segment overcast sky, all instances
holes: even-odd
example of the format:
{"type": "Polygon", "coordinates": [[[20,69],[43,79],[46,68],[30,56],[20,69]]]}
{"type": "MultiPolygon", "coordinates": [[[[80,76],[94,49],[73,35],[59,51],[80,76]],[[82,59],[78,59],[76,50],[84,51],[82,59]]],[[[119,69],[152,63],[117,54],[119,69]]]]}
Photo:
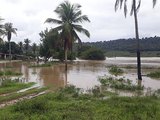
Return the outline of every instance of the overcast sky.
{"type": "MultiPolygon", "coordinates": [[[[0,0],[0,16],[5,19],[4,22],[12,22],[14,26],[18,29],[17,36],[13,36],[12,40],[17,42],[22,41],[26,38],[29,38],[33,42],[40,43],[39,36],[39,32],[43,30],[47,27],[53,27],[56,25],[48,25],[43,23],[48,17],[57,18],[57,15],[52,11],[64,0],[0,0]]],[[[122,38],[134,38],[134,19],[128,15],[126,19],[124,18],[123,10],[115,12],[114,7],[115,0],[70,0],[71,3],[78,3],[83,6],[81,9],[83,14],[87,15],[91,21],[91,23],[85,23],[83,26],[90,31],[91,36],[90,39],[80,34],[83,42],[92,41],[105,41],[117,39],[122,38]]],[[[152,0],[142,0],[142,4],[140,10],[138,14],[139,20],[139,27],[140,37],[160,36],[160,6],[159,2],[153,10],[152,7],[152,0]]],[[[128,9],[130,9],[130,5],[128,5],[128,9]]],[[[127,0],[130,1],[132,0],[127,0]]]]}

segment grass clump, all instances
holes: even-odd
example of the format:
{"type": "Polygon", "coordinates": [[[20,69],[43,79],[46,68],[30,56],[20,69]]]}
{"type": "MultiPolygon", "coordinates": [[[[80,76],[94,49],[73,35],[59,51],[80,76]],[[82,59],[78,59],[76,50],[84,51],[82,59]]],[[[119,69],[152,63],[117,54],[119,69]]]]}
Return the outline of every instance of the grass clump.
{"type": "Polygon", "coordinates": [[[149,77],[154,78],[160,78],[160,71],[155,71],[157,72],[152,72],[146,75],[149,77]]]}
{"type": "Polygon", "coordinates": [[[11,70],[8,70],[4,71],[0,71],[0,76],[18,76],[22,75],[22,73],[10,71],[11,70]]]}
{"type": "Polygon", "coordinates": [[[131,80],[122,78],[117,79],[117,78],[110,77],[104,76],[105,77],[101,77],[99,78],[99,82],[100,82],[102,86],[107,86],[105,87],[113,88],[121,90],[126,90],[130,91],[143,90],[144,88],[144,86],[141,86],[132,84],[131,80]]]}
{"type": "Polygon", "coordinates": [[[110,73],[116,76],[118,75],[122,75],[124,72],[124,71],[116,66],[111,66],[109,69],[109,73],[110,73]]]}
{"type": "Polygon", "coordinates": [[[4,94],[17,91],[19,90],[33,86],[35,83],[31,82],[32,83],[22,83],[18,82],[18,80],[17,79],[13,80],[9,79],[1,79],[0,82],[0,95],[3,94],[4,94]]]}

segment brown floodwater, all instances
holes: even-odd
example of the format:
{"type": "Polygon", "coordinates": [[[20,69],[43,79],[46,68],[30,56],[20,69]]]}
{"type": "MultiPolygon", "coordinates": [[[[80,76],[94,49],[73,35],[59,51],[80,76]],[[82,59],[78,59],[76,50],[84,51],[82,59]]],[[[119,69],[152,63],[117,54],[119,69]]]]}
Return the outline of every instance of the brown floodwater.
{"type": "MultiPolygon", "coordinates": [[[[57,64],[53,65],[50,67],[43,67],[31,68],[28,66],[32,64],[28,62],[21,62],[1,63],[0,66],[1,71],[5,68],[18,72],[22,72],[23,76],[21,76],[23,82],[35,82],[40,86],[48,86],[54,89],[58,88],[63,87],[68,84],[74,85],[79,88],[84,88],[82,89],[86,90],[90,89],[97,85],[101,85],[98,81],[98,77],[104,75],[111,76],[113,76],[108,73],[108,66],[112,65],[116,65],[124,67],[125,66],[129,66],[136,67],[136,58],[118,57],[114,58],[108,58],[104,61],[97,61],[81,60],[77,60],[73,62],[74,63],[68,65],[68,70],[66,74],[64,67],[64,64],[57,64]]],[[[142,58],[142,74],[145,75],[150,72],[152,71],[156,71],[158,67],[159,69],[160,67],[160,58],[156,57],[157,58],[142,58]],[[153,67],[155,68],[149,69],[146,67],[150,67],[149,68],[153,67]]],[[[143,84],[146,88],[150,87],[152,89],[160,89],[160,80],[153,79],[146,76],[143,76],[142,86],[143,84]]],[[[137,76],[136,72],[137,72],[135,68],[129,69],[123,68],[125,72],[122,76],[117,76],[120,77],[125,77],[126,79],[130,79],[134,82],[133,83],[137,84],[137,76]]]]}

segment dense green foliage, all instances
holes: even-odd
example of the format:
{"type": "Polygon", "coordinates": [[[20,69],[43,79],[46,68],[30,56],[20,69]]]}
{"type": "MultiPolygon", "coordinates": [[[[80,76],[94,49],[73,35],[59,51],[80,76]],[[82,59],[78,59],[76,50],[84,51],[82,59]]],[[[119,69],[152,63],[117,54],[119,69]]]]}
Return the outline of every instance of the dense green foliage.
{"type": "Polygon", "coordinates": [[[50,93],[36,98],[31,100],[26,100],[22,102],[20,102],[15,105],[1,109],[0,114],[0,119],[3,120],[57,120],[63,120],[61,119],[70,120],[124,120],[158,120],[160,117],[160,102],[159,98],[155,97],[113,97],[105,100],[89,95],[83,94],[85,95],[77,95],[77,89],[76,89],[72,87],[64,90],[60,90],[59,92],[54,93],[50,93]]]}
{"type": "Polygon", "coordinates": [[[99,49],[95,48],[88,48],[90,49],[85,49],[81,52],[79,57],[82,59],[91,60],[105,60],[105,56],[103,51],[99,49]]]}
{"type": "MultiPolygon", "coordinates": [[[[22,54],[22,50],[21,50],[19,45],[14,42],[11,42],[11,46],[12,50],[11,53],[14,54],[22,54]]],[[[3,42],[5,43],[1,43],[0,46],[0,52],[3,53],[9,54],[9,49],[8,51],[9,43],[7,42],[3,42]]]]}

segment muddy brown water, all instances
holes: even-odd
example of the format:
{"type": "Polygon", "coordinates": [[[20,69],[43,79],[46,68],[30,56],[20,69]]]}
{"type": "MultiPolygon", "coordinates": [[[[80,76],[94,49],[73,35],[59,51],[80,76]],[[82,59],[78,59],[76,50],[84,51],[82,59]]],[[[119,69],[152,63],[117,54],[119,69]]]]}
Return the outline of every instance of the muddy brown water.
{"type": "MultiPolygon", "coordinates": [[[[118,57],[114,57],[116,58],[108,58],[107,57],[105,61],[97,61],[77,60],[73,62],[74,63],[68,65],[68,70],[66,74],[64,67],[64,64],[57,64],[53,65],[50,67],[45,67],[29,68],[29,65],[32,63],[22,62],[0,63],[0,69],[2,70],[6,67],[11,70],[15,71],[20,72],[24,75],[22,76],[21,77],[23,82],[36,82],[38,85],[43,86],[48,86],[54,89],[61,88],[59,87],[63,87],[67,84],[71,84],[74,85],[79,88],[83,88],[85,90],[93,88],[96,85],[101,85],[98,81],[98,77],[104,75],[111,76],[113,76],[108,73],[108,66],[113,65],[117,65],[121,67],[127,66],[131,66],[134,68],[130,69],[123,68],[125,72],[122,76],[117,76],[120,77],[124,77],[133,80],[133,84],[137,84],[137,79],[136,69],[133,67],[136,67],[136,58],[118,57]]],[[[158,67],[159,69],[160,67],[160,58],[156,57],[154,58],[142,58],[142,74],[145,75],[150,72],[152,71],[156,71],[158,67]],[[148,68],[152,68],[153,69],[148,69],[148,68]]],[[[142,86],[143,85],[147,88],[149,87],[155,90],[160,88],[160,80],[150,78],[146,76],[143,76],[142,86]]]]}

